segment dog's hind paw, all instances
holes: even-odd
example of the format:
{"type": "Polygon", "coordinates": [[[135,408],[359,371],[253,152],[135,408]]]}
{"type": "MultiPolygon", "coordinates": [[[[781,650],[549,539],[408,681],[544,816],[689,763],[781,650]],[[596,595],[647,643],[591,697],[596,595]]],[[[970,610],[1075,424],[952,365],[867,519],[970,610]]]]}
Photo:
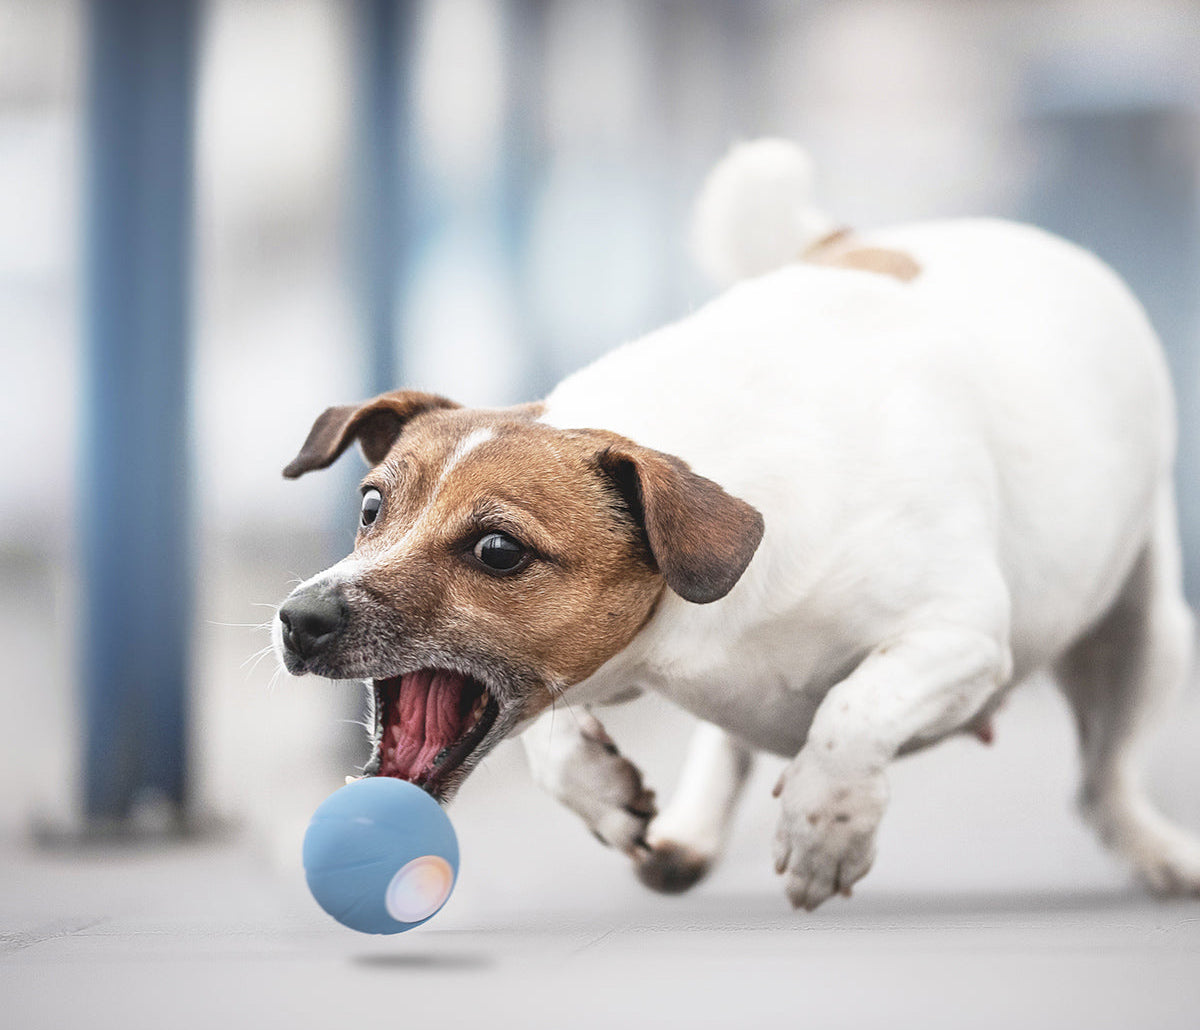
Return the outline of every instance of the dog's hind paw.
{"type": "Polygon", "coordinates": [[[1126,793],[1096,798],[1083,794],[1080,802],[1084,817],[1097,831],[1102,841],[1130,863],[1139,879],[1154,893],[1164,897],[1200,897],[1200,839],[1165,819],[1141,794],[1126,793]]]}
{"type": "Polygon", "coordinates": [[[1152,892],[1165,898],[1174,897],[1185,897],[1200,898],[1200,865],[1192,863],[1183,864],[1167,860],[1162,860],[1155,863],[1146,865],[1139,869],[1139,875],[1152,892]]]}
{"type": "Polygon", "coordinates": [[[1200,843],[1189,835],[1167,826],[1155,834],[1146,834],[1127,847],[1133,858],[1138,876],[1152,892],[1164,897],[1200,897],[1200,843]]]}

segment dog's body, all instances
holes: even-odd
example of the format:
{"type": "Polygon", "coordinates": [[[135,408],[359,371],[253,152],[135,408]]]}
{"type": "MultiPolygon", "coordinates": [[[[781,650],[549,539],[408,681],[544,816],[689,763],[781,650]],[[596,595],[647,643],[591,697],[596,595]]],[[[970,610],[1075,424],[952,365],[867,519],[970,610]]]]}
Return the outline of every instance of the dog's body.
{"type": "MultiPolygon", "coordinates": [[[[1200,847],[1153,812],[1140,794],[1129,762],[1143,711],[1182,679],[1190,656],[1191,620],[1181,598],[1172,489],[1173,421],[1170,387],[1156,339],[1140,307],[1112,272],[1080,249],[1031,228],[991,221],[959,221],[882,231],[857,244],[870,262],[792,263],[742,283],[687,319],[619,349],[563,382],[540,408],[513,413],[447,413],[448,402],[403,394],[372,453],[361,407],[319,421],[292,473],[328,464],[356,435],[378,469],[406,454],[436,455],[436,475],[395,534],[300,588],[301,597],[338,597],[340,633],[384,593],[370,577],[404,577],[399,560],[443,513],[449,488],[464,480],[462,504],[493,496],[502,480],[547,538],[509,579],[541,580],[538,606],[498,594],[493,603],[528,618],[530,639],[495,658],[506,674],[496,678],[459,631],[504,633],[468,579],[457,579],[436,604],[458,608],[459,618],[395,636],[380,663],[307,646],[285,616],[280,642],[292,670],[386,677],[430,666],[481,679],[503,733],[523,729],[535,774],[600,836],[633,856],[646,883],[670,891],[691,885],[714,861],[755,748],[793,758],[776,789],[783,803],[775,857],[793,903],[811,908],[866,873],[886,798],[885,765],[897,755],[967,729],[986,736],[990,714],[1013,684],[1041,668],[1055,671],[1078,715],[1084,756],[1084,810],[1157,888],[1200,892],[1200,847]],[[554,699],[585,707],[635,690],[657,690],[703,720],[677,799],[657,818],[640,778],[593,719],[534,718],[554,699]],[[618,538],[632,519],[645,542],[595,543],[607,530],[587,524],[597,475],[622,497],[618,538]],[[573,594],[550,579],[550,569],[585,578],[573,594]],[[558,527],[553,520],[576,495],[589,499],[558,527]],[[535,630],[551,620],[561,656],[535,630]],[[544,684],[539,704],[520,683],[544,684]]],[[[451,734],[429,732],[383,772],[437,780],[434,744],[450,752],[451,734]]],[[[436,691],[422,679],[423,710],[434,712],[436,691]]],[[[382,717],[380,737],[410,740],[382,717]]],[[[473,697],[457,684],[445,697],[473,697]]]]}
{"type": "Polygon", "coordinates": [[[654,619],[627,649],[574,692],[583,699],[646,685],[758,747],[789,756],[800,750],[819,699],[875,648],[925,624],[958,625],[989,638],[1001,684],[1050,664],[1109,608],[1152,532],[1157,508],[1170,512],[1171,395],[1157,344],[1139,306],[1109,271],[1079,249],[1032,229],[998,222],[953,222],[897,231],[871,239],[913,254],[923,272],[909,285],[875,274],[795,264],[738,286],[688,319],[617,350],[564,382],[549,396],[542,421],[564,428],[601,427],[678,457],[763,513],[766,531],[753,562],[727,597],[700,608],[668,593],[654,619]]]}

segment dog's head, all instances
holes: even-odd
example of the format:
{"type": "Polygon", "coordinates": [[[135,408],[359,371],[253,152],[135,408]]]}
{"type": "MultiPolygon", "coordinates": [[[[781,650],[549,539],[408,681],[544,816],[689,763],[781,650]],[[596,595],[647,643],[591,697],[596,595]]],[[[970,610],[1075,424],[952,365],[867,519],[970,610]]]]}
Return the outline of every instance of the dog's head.
{"type": "Polygon", "coordinates": [[[331,407],[317,419],[299,454],[283,472],[289,479],[329,465],[356,440],[371,467],[361,484],[362,504],[357,542],[350,556],[298,587],[281,606],[274,627],[276,646],[289,673],[374,680],[375,751],[367,772],[409,779],[444,801],[495,743],[626,647],[651,616],[665,588],[696,604],[716,601],[735,585],[759,545],[764,525],[758,512],[674,458],[601,430],[562,430],[540,423],[536,406],[490,411],[464,409],[439,396],[399,390],[358,406],[331,407]]]}

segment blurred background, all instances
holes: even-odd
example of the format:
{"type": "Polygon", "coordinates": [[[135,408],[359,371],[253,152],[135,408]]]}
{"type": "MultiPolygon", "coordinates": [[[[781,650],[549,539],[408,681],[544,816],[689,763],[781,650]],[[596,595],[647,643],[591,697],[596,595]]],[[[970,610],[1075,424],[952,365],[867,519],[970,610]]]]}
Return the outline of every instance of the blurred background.
{"type": "MultiPolygon", "coordinates": [[[[0,691],[0,835],[70,848],[82,834],[173,832],[180,824],[234,834],[257,854],[294,868],[310,810],[366,757],[356,687],[280,676],[263,627],[290,586],[343,555],[353,539],[360,459],[292,484],[279,477],[319,410],[401,384],[442,392],[469,404],[504,404],[533,398],[603,350],[693,309],[710,294],[688,259],[688,210],[705,171],[734,140],[775,133],[802,141],[817,161],[821,202],[854,226],[964,214],[994,214],[1034,221],[1096,250],[1131,281],[1167,345],[1181,408],[1180,489],[1191,599],[1200,599],[1200,9],[1186,0],[728,0],[207,0],[0,0],[0,507],[0,611],[6,667],[0,691]]],[[[879,875],[899,877],[929,856],[920,832],[930,807],[964,805],[953,881],[983,882],[1028,807],[1065,812],[1073,786],[1073,736],[1051,690],[1037,687],[1001,718],[993,755],[964,740],[898,774],[946,783],[945,794],[892,820],[895,859],[879,875]]],[[[529,783],[517,747],[509,743],[467,784],[456,820],[478,850],[531,860],[516,880],[542,875],[511,821],[518,812],[562,835],[568,880],[617,866],[529,783]]],[[[1169,719],[1153,769],[1155,793],[1173,815],[1200,828],[1195,689],[1169,719]]],[[[653,719],[683,731],[687,721],[650,701],[613,714],[609,728],[666,792],[679,748],[645,731],[653,719]]],[[[1029,844],[1025,870],[1060,863],[1065,877],[1106,865],[1080,830],[1029,844]]],[[[768,797],[744,851],[746,864],[767,876],[768,797]]]]}

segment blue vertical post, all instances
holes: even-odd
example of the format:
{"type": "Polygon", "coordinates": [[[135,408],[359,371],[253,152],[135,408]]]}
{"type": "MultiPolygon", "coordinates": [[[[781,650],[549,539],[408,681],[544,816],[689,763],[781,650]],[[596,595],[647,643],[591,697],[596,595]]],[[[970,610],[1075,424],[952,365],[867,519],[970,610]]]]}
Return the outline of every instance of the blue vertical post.
{"type": "Polygon", "coordinates": [[[121,830],[143,800],[165,801],[179,818],[185,814],[188,798],[188,645],[191,588],[188,387],[194,64],[197,0],[96,0],[88,5],[84,387],[78,506],[85,586],[80,664],[83,686],[84,751],[82,800],[87,830],[121,830]]]}
{"type": "Polygon", "coordinates": [[[397,330],[400,291],[407,274],[406,250],[411,234],[406,201],[409,193],[411,134],[408,99],[410,59],[416,0],[359,0],[359,103],[358,107],[359,183],[356,212],[362,312],[367,348],[368,391],[376,393],[400,387],[403,374],[397,330]]]}

